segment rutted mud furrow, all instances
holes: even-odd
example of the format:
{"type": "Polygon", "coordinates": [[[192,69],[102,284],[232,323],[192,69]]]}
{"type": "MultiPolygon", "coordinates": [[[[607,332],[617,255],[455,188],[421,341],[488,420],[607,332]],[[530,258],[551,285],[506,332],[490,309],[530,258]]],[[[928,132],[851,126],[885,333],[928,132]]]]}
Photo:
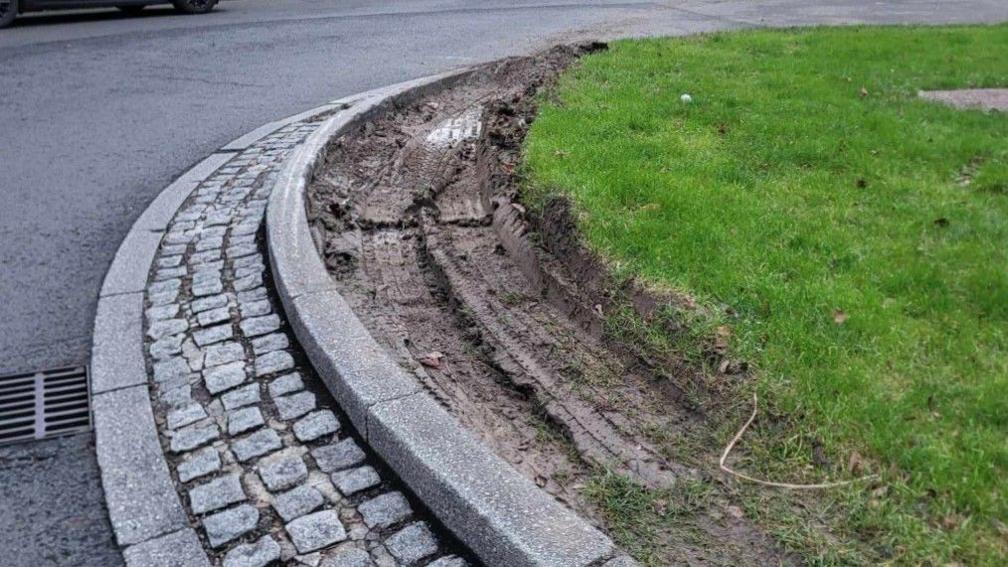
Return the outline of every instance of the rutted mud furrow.
{"type": "MultiPolygon", "coordinates": [[[[517,60],[484,70],[466,83],[404,108],[396,108],[345,136],[310,189],[309,217],[324,237],[324,257],[344,296],[374,335],[447,409],[505,460],[583,515],[603,520],[582,490],[599,468],[616,470],[649,487],[672,487],[682,479],[704,479],[694,462],[676,458],[676,445],[704,423],[702,409],[690,405],[683,394],[696,375],[682,365],[648,359],[636,345],[623,344],[604,333],[605,314],[613,305],[603,277],[571,239],[569,218],[551,208],[542,219],[529,220],[517,198],[514,170],[532,111],[532,94],[578,55],[574,50],[557,49],[534,60],[517,60]]],[[[692,519],[686,528],[728,541],[713,561],[728,564],[750,563],[746,557],[783,559],[764,536],[743,522],[725,523],[706,516],[692,519]]],[[[713,559],[703,545],[677,541],[663,557],[679,562],[702,563],[713,559]]],[[[649,310],[647,294],[627,294],[640,313],[649,310]]]]}

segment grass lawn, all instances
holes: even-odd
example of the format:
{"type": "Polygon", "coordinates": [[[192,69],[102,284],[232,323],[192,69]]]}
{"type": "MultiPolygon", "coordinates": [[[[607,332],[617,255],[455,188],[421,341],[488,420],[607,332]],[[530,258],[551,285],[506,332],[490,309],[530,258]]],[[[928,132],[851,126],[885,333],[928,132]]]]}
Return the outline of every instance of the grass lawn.
{"type": "Polygon", "coordinates": [[[867,470],[881,473],[887,489],[855,488],[838,497],[833,522],[869,544],[876,559],[905,563],[958,561],[995,564],[1006,559],[1008,524],[1008,115],[952,109],[916,98],[918,89],[1008,86],[1008,26],[819,29],[730,33],[675,39],[618,42],[586,59],[562,77],[532,127],[526,146],[527,197],[533,204],[556,192],[573,198],[586,239],[623,273],[683,291],[716,308],[732,328],[732,349],[755,365],[756,389],[772,411],[795,419],[794,438],[744,440],[740,449],[785,461],[807,438],[820,440],[833,465],[793,472],[790,479],[850,478],[850,455],[862,455],[867,470]]]}

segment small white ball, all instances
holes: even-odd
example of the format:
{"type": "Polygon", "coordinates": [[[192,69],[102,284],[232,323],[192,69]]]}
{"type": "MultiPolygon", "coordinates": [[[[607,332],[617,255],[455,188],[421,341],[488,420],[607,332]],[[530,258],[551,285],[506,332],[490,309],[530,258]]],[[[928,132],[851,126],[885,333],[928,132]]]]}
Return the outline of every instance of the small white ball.
{"type": "Polygon", "coordinates": [[[680,97],[681,102],[686,104],[691,103],[693,99],[691,95],[687,93],[683,93],[680,97]]]}

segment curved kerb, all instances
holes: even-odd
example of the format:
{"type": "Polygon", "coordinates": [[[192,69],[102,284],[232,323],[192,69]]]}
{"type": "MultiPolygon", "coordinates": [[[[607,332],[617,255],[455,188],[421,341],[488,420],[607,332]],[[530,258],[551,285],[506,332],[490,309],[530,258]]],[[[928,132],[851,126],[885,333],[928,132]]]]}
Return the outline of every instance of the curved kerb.
{"type": "Polygon", "coordinates": [[[366,93],[349,106],[333,115],[296,150],[281,170],[267,207],[267,239],[275,283],[292,328],[319,375],[370,446],[450,530],[482,560],[491,565],[610,566],[634,564],[605,535],[552,498],[481,443],[423,390],[419,383],[388,357],[337,291],[315,246],[306,213],[305,191],[337,138],[392,106],[405,104],[463,80],[480,70],[468,69],[429,77],[366,93]]]}
{"type": "Polygon", "coordinates": [[[155,567],[160,565],[209,566],[210,562],[194,530],[190,525],[169,472],[152,412],[144,350],[143,327],[144,294],[153,260],[163,236],[175,213],[199,184],[241,151],[269,134],[289,124],[348,105],[352,99],[332,102],[288,118],[269,123],[229,143],[185,173],[161,192],[137,220],[121,244],[105,277],[99,296],[92,339],[91,384],[97,458],[113,533],[128,565],[155,567]]]}

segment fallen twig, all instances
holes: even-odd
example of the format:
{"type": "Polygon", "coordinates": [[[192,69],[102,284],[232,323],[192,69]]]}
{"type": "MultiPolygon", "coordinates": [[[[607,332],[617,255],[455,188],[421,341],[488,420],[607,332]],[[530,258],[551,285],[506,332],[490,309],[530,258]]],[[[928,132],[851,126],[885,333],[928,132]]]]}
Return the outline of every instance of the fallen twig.
{"type": "Polygon", "coordinates": [[[753,393],[753,413],[724,449],[719,462],[719,466],[721,470],[735,477],[765,486],[780,488],[801,490],[808,489],[823,489],[843,486],[878,477],[874,474],[868,475],[849,480],[809,484],[796,484],[770,481],[756,478],[736,471],[726,465],[726,460],[736,444],[755,419],[757,414],[757,394],[753,393]]]}

